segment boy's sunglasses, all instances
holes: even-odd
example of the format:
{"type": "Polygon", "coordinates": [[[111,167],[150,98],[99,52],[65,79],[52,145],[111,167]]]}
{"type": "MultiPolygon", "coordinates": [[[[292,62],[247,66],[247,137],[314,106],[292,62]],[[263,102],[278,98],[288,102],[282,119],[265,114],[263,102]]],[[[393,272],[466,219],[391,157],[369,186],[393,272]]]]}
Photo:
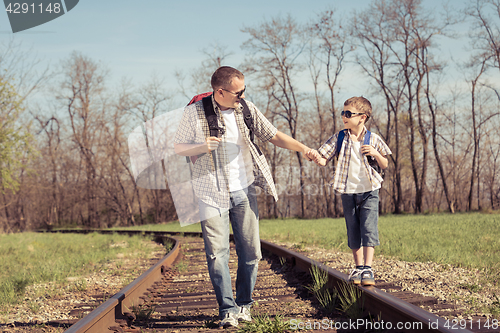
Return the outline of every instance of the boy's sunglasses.
{"type": "Polygon", "coordinates": [[[235,93],[236,92],[232,92],[223,88],[219,88],[225,91],[235,95],[237,98],[241,98],[241,97],[244,93],[246,89],[246,85],[244,89],[240,91],[235,93]]]}
{"type": "Polygon", "coordinates": [[[348,110],[341,112],[341,116],[345,116],[347,118],[351,118],[353,114],[354,115],[362,115],[366,113],[354,113],[348,110]]]}

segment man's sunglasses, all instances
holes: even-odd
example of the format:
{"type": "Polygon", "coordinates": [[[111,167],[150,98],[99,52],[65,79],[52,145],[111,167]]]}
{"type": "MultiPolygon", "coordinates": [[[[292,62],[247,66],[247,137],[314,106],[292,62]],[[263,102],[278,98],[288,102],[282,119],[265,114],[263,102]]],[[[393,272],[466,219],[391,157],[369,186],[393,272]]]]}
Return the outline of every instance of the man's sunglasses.
{"type": "Polygon", "coordinates": [[[341,112],[341,116],[345,116],[347,118],[351,118],[353,114],[354,115],[362,115],[366,113],[354,113],[348,110],[341,112]]]}
{"type": "Polygon", "coordinates": [[[236,92],[232,92],[223,88],[220,88],[223,90],[230,93],[235,95],[237,98],[241,98],[241,97],[244,93],[246,89],[246,85],[244,89],[240,91],[235,93],[236,92]]]}

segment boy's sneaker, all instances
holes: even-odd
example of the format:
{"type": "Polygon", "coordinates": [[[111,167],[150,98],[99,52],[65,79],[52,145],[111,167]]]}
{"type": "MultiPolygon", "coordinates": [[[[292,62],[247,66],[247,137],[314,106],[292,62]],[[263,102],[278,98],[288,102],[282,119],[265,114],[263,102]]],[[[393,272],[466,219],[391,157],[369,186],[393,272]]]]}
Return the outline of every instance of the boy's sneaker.
{"type": "Polygon", "coordinates": [[[248,307],[243,306],[241,307],[240,308],[240,312],[236,315],[238,320],[240,321],[251,322],[252,320],[250,310],[248,307]]]}
{"type": "Polygon", "coordinates": [[[372,269],[364,269],[361,274],[361,284],[364,286],[371,286],[375,285],[374,275],[372,269]]]}
{"type": "Polygon", "coordinates": [[[237,314],[232,314],[234,313],[227,312],[224,316],[224,318],[220,321],[219,326],[220,328],[237,327],[238,325],[238,323],[237,314]]]}
{"type": "Polygon", "coordinates": [[[350,273],[348,281],[356,285],[357,285],[361,284],[362,278],[361,280],[361,275],[363,271],[364,270],[357,269],[355,269],[350,273]]]}

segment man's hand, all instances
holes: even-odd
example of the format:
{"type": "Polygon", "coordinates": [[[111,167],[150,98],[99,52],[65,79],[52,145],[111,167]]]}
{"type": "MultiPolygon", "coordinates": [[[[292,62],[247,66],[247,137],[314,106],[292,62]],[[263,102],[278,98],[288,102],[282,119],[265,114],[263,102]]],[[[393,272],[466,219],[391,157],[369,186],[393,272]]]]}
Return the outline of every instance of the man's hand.
{"type": "Polygon", "coordinates": [[[312,161],[311,156],[310,158],[309,154],[312,149],[308,148],[302,152],[303,157],[308,161],[312,161]]]}
{"type": "Polygon", "coordinates": [[[208,154],[209,153],[217,149],[221,140],[221,138],[213,137],[208,137],[206,140],[206,144],[208,154]]]}

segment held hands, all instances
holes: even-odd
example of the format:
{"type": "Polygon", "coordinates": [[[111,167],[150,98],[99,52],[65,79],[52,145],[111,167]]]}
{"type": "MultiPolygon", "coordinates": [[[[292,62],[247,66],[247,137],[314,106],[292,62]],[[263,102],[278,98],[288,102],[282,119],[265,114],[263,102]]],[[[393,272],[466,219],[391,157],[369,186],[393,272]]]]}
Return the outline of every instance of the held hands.
{"type": "Polygon", "coordinates": [[[322,166],[326,165],[326,159],[325,159],[320,155],[318,151],[311,149],[306,153],[306,157],[307,157],[309,161],[314,161],[317,165],[322,166]]]}
{"type": "Polygon", "coordinates": [[[206,140],[207,152],[209,153],[217,149],[221,140],[221,138],[213,137],[208,137],[206,140]]]}
{"type": "Polygon", "coordinates": [[[314,149],[310,149],[306,154],[307,159],[310,161],[312,161],[317,162],[317,161],[320,157],[319,153],[315,150],[314,149]]]}

